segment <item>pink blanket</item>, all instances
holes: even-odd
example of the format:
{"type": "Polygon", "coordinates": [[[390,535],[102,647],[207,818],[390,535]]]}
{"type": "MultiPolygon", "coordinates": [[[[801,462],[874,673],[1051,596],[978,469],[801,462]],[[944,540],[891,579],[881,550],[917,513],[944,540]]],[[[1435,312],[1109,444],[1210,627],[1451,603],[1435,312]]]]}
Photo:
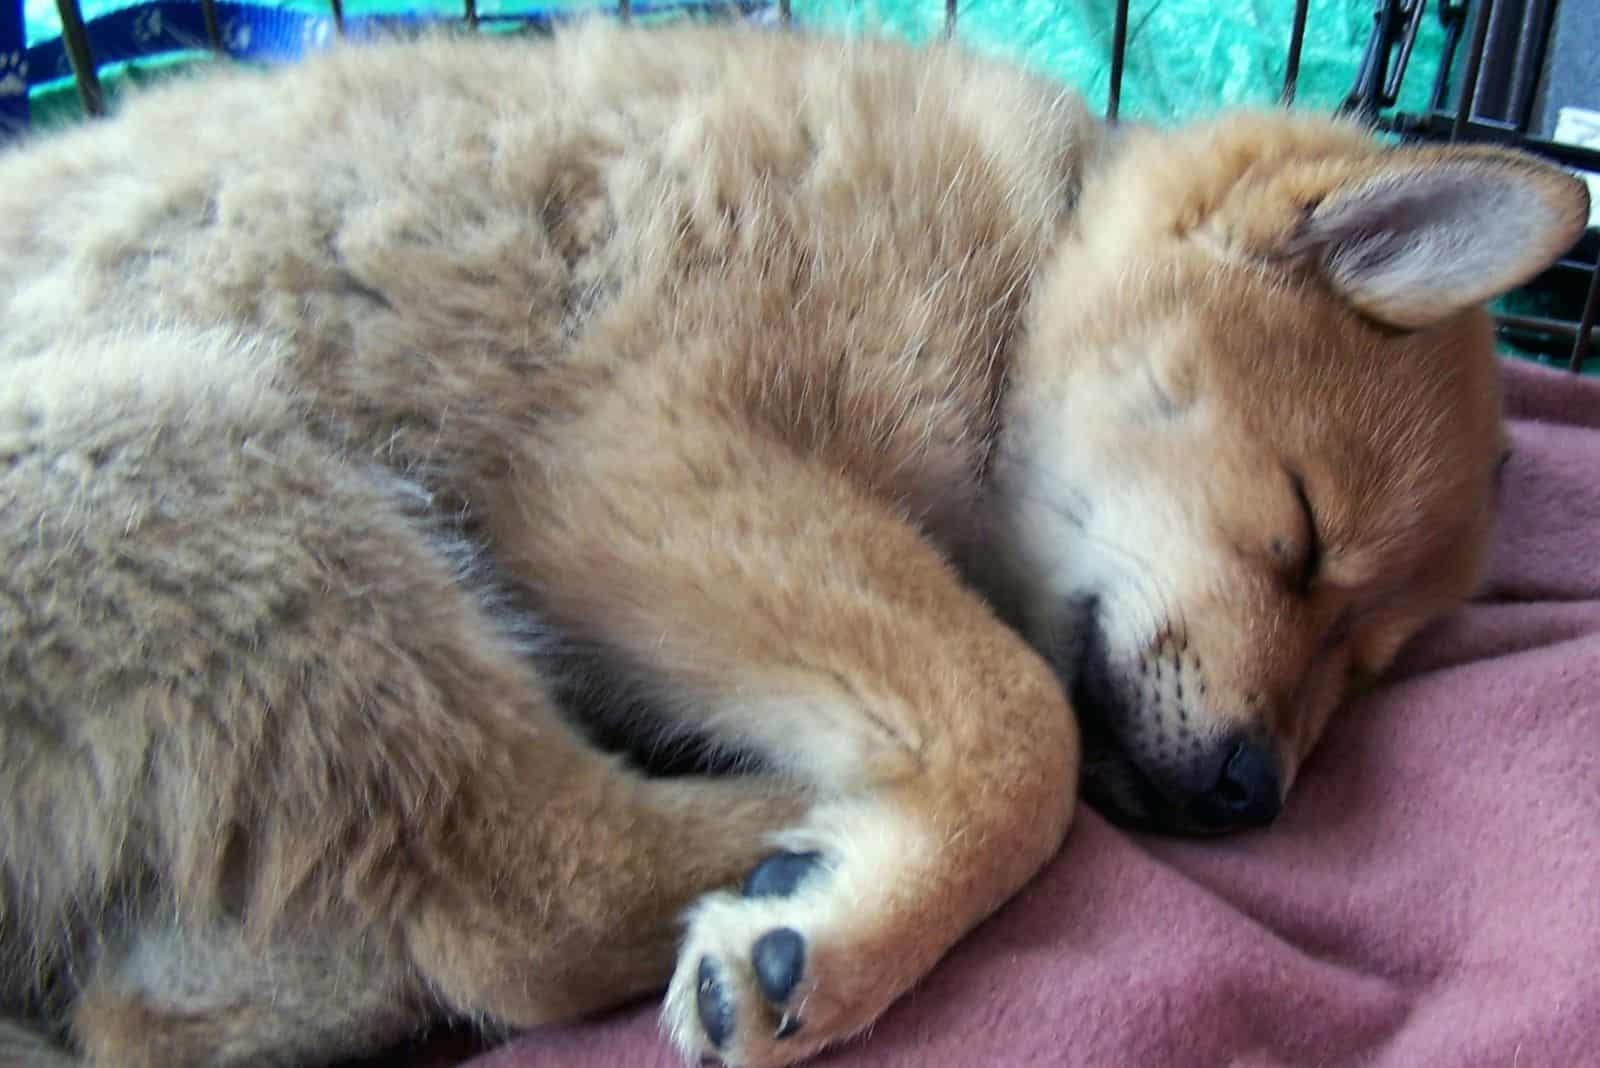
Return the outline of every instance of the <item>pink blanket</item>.
{"type": "MultiPolygon", "coordinates": [[[[1600,383],[1507,362],[1514,449],[1503,486],[1505,512],[1484,597],[1412,645],[1388,685],[1341,718],[1305,770],[1283,818],[1270,829],[1208,843],[1123,834],[1083,809],[1063,853],[1027,890],[960,946],[865,1039],[822,1060],[828,1066],[1219,1065],[1360,1065],[1524,1068],[1600,1064],[1600,383]]],[[[652,1004],[591,1025],[539,1031],[471,1063],[473,1068],[678,1066],[657,1030],[652,1004]]]]}

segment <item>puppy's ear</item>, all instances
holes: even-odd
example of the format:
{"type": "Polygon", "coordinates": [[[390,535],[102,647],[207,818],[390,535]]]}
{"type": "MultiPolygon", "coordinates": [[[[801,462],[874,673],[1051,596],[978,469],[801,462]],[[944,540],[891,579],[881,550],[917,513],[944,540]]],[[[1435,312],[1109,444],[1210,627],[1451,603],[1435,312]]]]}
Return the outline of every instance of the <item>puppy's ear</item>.
{"type": "Polygon", "coordinates": [[[1576,176],[1518,153],[1504,150],[1471,148],[1428,151],[1400,150],[1375,156],[1372,167],[1343,181],[1313,208],[1291,240],[1290,255],[1314,255],[1330,284],[1370,317],[1402,329],[1423,328],[1525,283],[1556,260],[1576,242],[1587,225],[1588,190],[1576,176]]]}

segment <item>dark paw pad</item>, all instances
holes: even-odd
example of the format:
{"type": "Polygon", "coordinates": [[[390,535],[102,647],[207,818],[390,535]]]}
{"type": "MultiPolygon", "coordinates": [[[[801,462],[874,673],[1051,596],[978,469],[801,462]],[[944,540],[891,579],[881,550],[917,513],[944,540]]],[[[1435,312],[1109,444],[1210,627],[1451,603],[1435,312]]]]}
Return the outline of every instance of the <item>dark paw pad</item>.
{"type": "Polygon", "coordinates": [[[816,852],[780,852],[768,856],[753,869],[743,885],[743,894],[747,897],[786,897],[793,893],[796,888],[820,863],[821,855],[816,852]]]}
{"type": "Polygon", "coordinates": [[[714,1047],[721,1048],[733,1029],[733,1007],[718,973],[718,968],[710,956],[701,958],[697,973],[697,1004],[699,1019],[708,1039],[714,1047]]]}
{"type": "Polygon", "coordinates": [[[752,952],[752,963],[758,983],[764,996],[772,1003],[781,1004],[786,1001],[800,979],[804,969],[805,953],[805,941],[798,931],[785,927],[768,931],[755,942],[752,952]]]}

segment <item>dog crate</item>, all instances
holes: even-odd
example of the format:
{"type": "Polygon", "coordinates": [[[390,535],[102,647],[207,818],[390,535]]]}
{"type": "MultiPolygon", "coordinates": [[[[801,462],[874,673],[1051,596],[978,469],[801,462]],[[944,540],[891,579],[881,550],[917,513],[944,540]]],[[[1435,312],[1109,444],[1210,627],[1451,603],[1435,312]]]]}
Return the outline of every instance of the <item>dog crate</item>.
{"type": "MultiPolygon", "coordinates": [[[[1399,140],[1509,143],[1586,174],[1600,204],[1600,5],[1590,0],[1101,0],[619,0],[602,8],[581,0],[554,0],[523,8],[514,0],[152,0],[129,5],[113,0],[19,0],[0,0],[0,142],[38,127],[100,115],[118,90],[176,68],[219,59],[266,63],[287,61],[339,39],[369,39],[451,21],[481,32],[546,32],[560,21],[601,12],[635,22],[688,17],[755,19],[775,25],[808,24],[858,32],[870,28],[912,36],[952,35],[1046,68],[1095,97],[1110,119],[1133,113],[1161,119],[1228,103],[1277,101],[1359,115],[1399,140]]],[[[1598,211],[1585,237],[1546,273],[1495,306],[1502,339],[1509,351],[1581,372],[1600,373],[1600,217],[1598,211]]]]}

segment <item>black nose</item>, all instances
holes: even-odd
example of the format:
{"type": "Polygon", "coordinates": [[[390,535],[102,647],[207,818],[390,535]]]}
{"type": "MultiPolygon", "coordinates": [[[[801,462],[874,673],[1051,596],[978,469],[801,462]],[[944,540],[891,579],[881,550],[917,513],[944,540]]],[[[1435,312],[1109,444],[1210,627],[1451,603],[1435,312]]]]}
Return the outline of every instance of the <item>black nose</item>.
{"type": "Polygon", "coordinates": [[[1221,747],[1222,761],[1216,783],[1204,798],[1204,806],[1219,828],[1240,828],[1266,825],[1276,817],[1281,809],[1280,778],[1276,759],[1269,749],[1257,741],[1246,739],[1221,747]]]}

